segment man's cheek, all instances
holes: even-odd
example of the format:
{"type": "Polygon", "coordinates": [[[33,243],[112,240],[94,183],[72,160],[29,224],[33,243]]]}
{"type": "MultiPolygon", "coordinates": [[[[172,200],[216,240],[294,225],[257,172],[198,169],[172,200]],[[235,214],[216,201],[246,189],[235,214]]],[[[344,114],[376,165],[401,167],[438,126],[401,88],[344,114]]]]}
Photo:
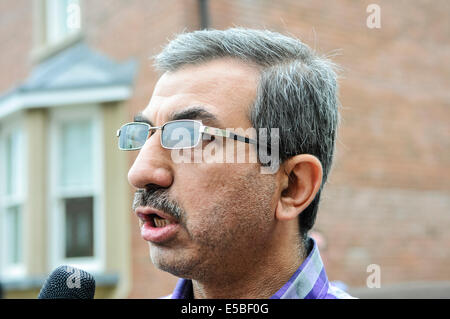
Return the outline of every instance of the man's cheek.
{"type": "Polygon", "coordinates": [[[200,175],[199,175],[184,179],[189,182],[180,185],[174,185],[174,196],[182,205],[185,210],[193,213],[199,210],[204,210],[208,211],[214,203],[221,203],[226,200],[227,192],[225,187],[223,187],[223,181],[217,182],[213,180],[214,178],[204,178],[200,175]]]}
{"type": "Polygon", "coordinates": [[[230,233],[230,229],[234,229],[236,227],[236,223],[233,219],[233,215],[228,212],[228,215],[224,209],[216,210],[213,208],[207,211],[203,210],[197,210],[195,213],[188,217],[187,223],[187,227],[193,239],[199,242],[204,243],[209,245],[227,240],[225,236],[230,233]]]}

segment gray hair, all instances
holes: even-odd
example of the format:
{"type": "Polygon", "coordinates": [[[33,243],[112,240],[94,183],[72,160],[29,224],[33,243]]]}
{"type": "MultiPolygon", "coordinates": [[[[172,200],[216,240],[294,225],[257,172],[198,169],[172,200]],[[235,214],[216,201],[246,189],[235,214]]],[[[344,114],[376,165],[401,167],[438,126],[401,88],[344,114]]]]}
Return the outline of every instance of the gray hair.
{"type": "Polygon", "coordinates": [[[323,168],[323,178],[321,187],[313,202],[299,215],[299,223],[302,240],[305,240],[308,232],[314,224],[319,204],[321,191],[327,179],[332,163],[337,127],[339,121],[336,72],[334,70],[335,65],[326,58],[318,55],[298,39],[267,30],[256,30],[240,28],[232,28],[225,30],[204,30],[181,34],[171,41],[155,59],[155,67],[161,71],[174,71],[187,64],[198,64],[219,58],[232,57],[256,65],[260,71],[260,79],[256,98],[248,113],[249,119],[256,130],[263,128],[279,128],[279,157],[281,162],[296,154],[312,154],[320,160],[323,168]]]}

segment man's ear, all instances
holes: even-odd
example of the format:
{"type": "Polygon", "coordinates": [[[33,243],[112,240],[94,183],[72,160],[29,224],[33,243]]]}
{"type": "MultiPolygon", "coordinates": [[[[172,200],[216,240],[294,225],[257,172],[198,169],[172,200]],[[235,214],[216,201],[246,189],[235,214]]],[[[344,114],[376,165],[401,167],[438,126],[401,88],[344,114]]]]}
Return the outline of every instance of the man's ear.
{"type": "Polygon", "coordinates": [[[321,163],[315,156],[308,154],[303,154],[292,157],[283,164],[284,168],[284,172],[281,178],[281,191],[280,198],[277,205],[276,212],[276,218],[279,220],[290,220],[295,218],[312,202],[320,188],[322,183],[323,171],[321,163]]]}

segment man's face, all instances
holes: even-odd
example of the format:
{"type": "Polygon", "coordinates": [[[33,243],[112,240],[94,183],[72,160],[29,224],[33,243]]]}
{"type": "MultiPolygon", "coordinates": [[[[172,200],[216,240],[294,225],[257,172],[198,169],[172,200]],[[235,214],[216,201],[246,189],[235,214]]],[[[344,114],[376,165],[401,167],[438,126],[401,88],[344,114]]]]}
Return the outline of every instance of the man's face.
{"type": "MultiPolygon", "coordinates": [[[[143,237],[149,242],[151,259],[157,267],[180,277],[198,279],[215,278],[219,275],[232,276],[244,275],[264,254],[265,248],[271,243],[278,189],[276,175],[261,174],[259,163],[176,163],[172,160],[171,151],[162,147],[160,143],[161,130],[157,130],[147,141],[140,151],[128,175],[130,184],[139,189],[147,189],[149,197],[144,201],[145,195],[135,198],[136,211],[140,217],[143,237]],[[164,207],[164,212],[175,225],[169,225],[166,231],[152,232],[145,214],[149,212],[143,206],[164,207]],[[158,206],[157,198],[166,198],[166,205],[158,206]],[[153,191],[157,196],[152,197],[153,191]]],[[[172,119],[173,115],[192,108],[203,109],[210,114],[202,112],[194,118],[190,114],[188,118],[202,120],[203,124],[224,129],[229,128],[241,128],[245,130],[252,127],[247,115],[256,95],[258,76],[257,69],[233,59],[218,59],[198,65],[188,65],[174,72],[166,72],[157,83],[149,104],[141,115],[157,127],[172,119]]],[[[203,141],[203,147],[216,141],[203,141]]],[[[246,144],[246,152],[252,151],[246,144]]]]}

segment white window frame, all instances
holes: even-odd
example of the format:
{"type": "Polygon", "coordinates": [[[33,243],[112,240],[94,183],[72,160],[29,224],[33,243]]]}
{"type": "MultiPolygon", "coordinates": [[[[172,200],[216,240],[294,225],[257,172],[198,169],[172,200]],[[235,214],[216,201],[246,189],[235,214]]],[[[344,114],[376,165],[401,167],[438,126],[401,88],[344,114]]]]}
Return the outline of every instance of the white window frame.
{"type": "Polygon", "coordinates": [[[48,205],[49,209],[48,220],[49,230],[49,256],[52,269],[64,264],[69,265],[93,272],[104,272],[105,248],[104,242],[105,232],[104,227],[105,223],[104,208],[104,201],[102,189],[103,181],[103,141],[102,130],[101,109],[99,105],[78,105],[52,109],[50,113],[49,144],[49,191],[48,205]],[[59,140],[61,124],[67,122],[86,119],[92,120],[93,126],[93,141],[92,145],[93,167],[93,183],[90,187],[75,189],[62,189],[58,183],[60,170],[60,164],[58,159],[60,140],[59,140]],[[91,196],[94,198],[93,224],[93,236],[94,244],[92,257],[77,257],[67,258],[64,256],[65,248],[65,220],[64,207],[62,198],[75,197],[84,197],[91,196]]]}
{"type": "Polygon", "coordinates": [[[6,165],[5,160],[6,148],[6,137],[14,131],[18,132],[19,149],[18,160],[19,169],[17,179],[17,194],[6,195],[6,183],[0,182],[0,274],[6,278],[18,278],[26,276],[26,260],[27,238],[25,222],[26,218],[26,211],[25,207],[26,193],[27,159],[27,147],[26,134],[23,122],[25,118],[22,111],[11,116],[4,118],[0,121],[0,181],[6,181],[6,165]],[[21,262],[17,264],[7,264],[6,261],[7,258],[6,237],[7,232],[5,223],[6,213],[7,209],[14,206],[19,206],[21,218],[21,244],[21,262]]]}

